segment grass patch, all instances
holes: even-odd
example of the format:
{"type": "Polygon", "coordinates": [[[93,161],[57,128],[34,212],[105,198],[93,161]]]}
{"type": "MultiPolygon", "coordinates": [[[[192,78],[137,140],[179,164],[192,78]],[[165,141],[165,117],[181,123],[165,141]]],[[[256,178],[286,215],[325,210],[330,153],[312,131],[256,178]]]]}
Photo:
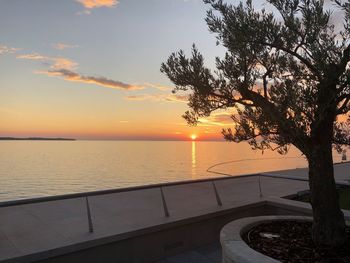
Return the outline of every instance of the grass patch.
{"type": "MultiPolygon", "coordinates": [[[[338,189],[339,199],[341,209],[350,210],[350,188],[340,188],[338,189]]],[[[294,198],[292,199],[295,200],[310,203],[310,196],[309,194],[305,194],[294,198]]]]}

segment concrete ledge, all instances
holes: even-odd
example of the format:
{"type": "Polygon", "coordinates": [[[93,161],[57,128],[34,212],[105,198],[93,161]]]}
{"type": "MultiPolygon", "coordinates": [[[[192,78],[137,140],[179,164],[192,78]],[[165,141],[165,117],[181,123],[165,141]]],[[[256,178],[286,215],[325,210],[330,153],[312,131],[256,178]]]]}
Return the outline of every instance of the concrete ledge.
{"type": "Polygon", "coordinates": [[[220,241],[222,246],[223,260],[224,263],[276,263],[281,262],[262,254],[254,250],[248,246],[242,238],[243,234],[253,227],[262,223],[274,221],[286,220],[301,221],[310,221],[313,219],[311,217],[301,216],[259,216],[257,217],[252,217],[236,220],[224,226],[220,233],[220,241]]]}
{"type": "Polygon", "coordinates": [[[271,205],[267,205],[265,201],[262,201],[230,209],[225,209],[212,213],[208,213],[198,217],[188,218],[174,222],[165,223],[155,226],[102,239],[97,239],[69,246],[62,247],[47,251],[22,257],[18,257],[7,261],[0,261],[8,263],[13,262],[67,263],[76,263],[80,262],[89,263],[101,262],[108,263],[116,262],[135,263],[155,262],[157,260],[202,246],[215,241],[219,239],[221,229],[228,223],[236,219],[245,217],[282,214],[286,215],[296,212],[271,205]]]}
{"type": "Polygon", "coordinates": [[[266,200],[267,205],[272,205],[272,206],[281,208],[286,209],[292,211],[297,214],[310,215],[311,217],[312,213],[312,209],[311,204],[299,201],[284,198],[274,197],[268,197],[266,200]]]}
{"type": "MultiPolygon", "coordinates": [[[[222,227],[229,222],[237,218],[265,214],[270,212],[265,212],[265,202],[257,203],[215,213],[207,214],[202,216],[169,223],[113,237],[103,240],[95,240],[89,243],[79,244],[79,246],[65,247],[60,251],[51,251],[51,255],[36,255],[36,258],[21,258],[22,262],[39,262],[39,257],[42,257],[40,263],[73,263],[82,262],[86,263],[101,262],[122,262],[135,263],[154,262],[159,259],[185,251],[217,240],[222,227]]],[[[20,261],[11,261],[15,263],[20,261]]]]}
{"type": "MultiPolygon", "coordinates": [[[[29,255],[14,257],[5,261],[0,260],[1,263],[6,262],[40,262],[48,260],[48,262],[54,261],[53,258],[74,253],[78,251],[93,251],[94,248],[119,244],[116,247],[126,246],[128,251],[119,251],[120,255],[129,253],[134,245],[132,244],[139,242],[138,239],[142,239],[146,236],[147,242],[142,242],[142,246],[149,249],[153,244],[157,243],[166,250],[172,250],[165,247],[169,246],[178,246],[175,241],[168,241],[172,239],[177,240],[181,235],[181,241],[176,242],[182,245],[186,243],[186,232],[194,232],[193,227],[197,225],[203,229],[204,222],[214,221],[210,224],[213,229],[218,228],[214,225],[220,224],[219,232],[222,225],[238,217],[250,216],[263,214],[266,202],[262,201],[260,202],[246,204],[239,207],[224,209],[218,211],[205,213],[206,214],[181,219],[174,221],[170,220],[167,222],[124,233],[102,237],[97,235],[92,239],[69,245],[55,248],[48,251],[33,253],[29,255]],[[185,231],[178,230],[188,226],[190,227],[185,231]],[[159,236],[157,242],[153,241],[155,236],[159,236]],[[169,238],[166,233],[171,233],[169,238]],[[174,232],[175,228],[178,233],[174,232]]],[[[91,260],[86,258],[80,259],[70,260],[68,256],[63,256],[62,261],[56,260],[59,262],[96,262],[98,258],[91,260]]],[[[107,254],[113,259],[113,250],[103,252],[107,254]]],[[[143,255],[144,262],[149,262],[151,261],[145,259],[150,255],[143,255]]],[[[129,260],[121,260],[121,262],[129,262],[129,260]]],[[[195,237],[190,237],[192,243],[195,237]]],[[[203,235],[206,230],[201,229],[203,235]]],[[[136,260],[136,262],[143,262],[142,260],[136,260]]],[[[132,255],[133,260],[136,255],[132,255]]],[[[199,232],[196,236],[200,237],[199,232]]],[[[107,259],[102,262],[108,262],[107,259]]],[[[179,248],[175,247],[175,251],[179,248]]],[[[157,255],[155,252],[153,255],[157,255]]]]}
{"type": "MultiPolygon", "coordinates": [[[[295,214],[299,214],[308,215],[312,216],[312,209],[311,204],[299,201],[276,197],[270,197],[266,198],[266,205],[268,206],[272,206],[276,208],[280,208],[284,210],[288,210],[294,213],[295,214]]],[[[343,209],[342,211],[344,215],[346,221],[350,221],[350,210],[345,210],[343,209]]]]}
{"type": "MultiPolygon", "coordinates": [[[[307,182],[309,181],[307,177],[305,177],[298,175],[289,175],[277,174],[276,172],[274,173],[261,173],[260,175],[262,176],[274,178],[284,179],[288,180],[303,181],[307,182]]],[[[349,180],[342,180],[336,179],[336,184],[340,186],[350,186],[350,184],[349,180]]]]}

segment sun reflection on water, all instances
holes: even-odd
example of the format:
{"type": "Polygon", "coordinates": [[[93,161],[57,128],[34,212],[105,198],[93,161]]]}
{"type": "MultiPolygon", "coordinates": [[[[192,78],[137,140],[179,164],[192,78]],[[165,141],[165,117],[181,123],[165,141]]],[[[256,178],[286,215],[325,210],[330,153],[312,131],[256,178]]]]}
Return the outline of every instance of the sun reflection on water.
{"type": "Polygon", "coordinates": [[[196,142],[194,141],[192,141],[192,148],[191,153],[192,159],[191,157],[192,163],[192,178],[195,178],[196,176],[196,142]]]}

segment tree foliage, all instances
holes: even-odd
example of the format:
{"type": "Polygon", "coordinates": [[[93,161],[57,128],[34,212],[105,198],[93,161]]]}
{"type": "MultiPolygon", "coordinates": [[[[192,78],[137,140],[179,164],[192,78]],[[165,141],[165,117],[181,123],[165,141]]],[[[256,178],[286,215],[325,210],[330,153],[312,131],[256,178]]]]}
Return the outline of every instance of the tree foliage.
{"type": "Polygon", "coordinates": [[[338,0],[332,1],[335,10],[341,11],[343,27],[338,31],[330,21],[333,12],[325,9],[323,0],[267,0],[275,8],[275,12],[255,8],[251,0],[235,5],[226,3],[221,0],[203,0],[212,7],[207,14],[206,21],[210,31],[216,35],[218,44],[222,45],[228,50],[223,58],[216,58],[216,70],[212,71],[204,65],[204,58],[194,44],[191,56],[187,58],[183,51],[174,52],[160,68],[176,86],[174,92],[183,91],[191,91],[189,102],[190,111],[185,112],[184,117],[189,124],[196,124],[199,117],[208,117],[214,110],[235,108],[238,114],[233,114],[234,129],[223,129],[223,136],[228,140],[238,142],[247,140],[254,149],[276,149],[281,153],[286,153],[292,143],[308,157],[315,142],[316,135],[322,130],[329,129],[329,141],[339,149],[344,145],[350,145],[350,138],[346,120],[350,107],[350,69],[348,65],[350,58],[350,3],[338,0]]]}

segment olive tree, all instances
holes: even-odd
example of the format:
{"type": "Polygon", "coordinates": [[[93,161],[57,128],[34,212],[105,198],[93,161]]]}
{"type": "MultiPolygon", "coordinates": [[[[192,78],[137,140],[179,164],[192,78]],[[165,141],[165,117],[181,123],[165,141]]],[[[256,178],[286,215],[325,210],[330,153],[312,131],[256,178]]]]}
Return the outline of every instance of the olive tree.
{"type": "Polygon", "coordinates": [[[331,22],[332,11],[326,10],[323,0],[270,0],[266,1],[276,10],[257,9],[251,0],[235,5],[226,3],[221,0],[203,0],[211,6],[205,19],[210,31],[216,35],[218,44],[226,48],[226,54],[221,58],[216,58],[216,70],[211,70],[205,66],[203,57],[194,44],[191,56],[187,57],[182,50],[171,54],[167,61],[161,65],[161,70],[176,85],[174,92],[189,91],[189,109],[184,116],[189,124],[196,124],[199,117],[207,117],[214,111],[220,109],[235,110],[232,115],[233,129],[223,129],[224,138],[235,142],[248,141],[253,149],[265,150],[270,149],[285,155],[291,144],[299,149],[308,161],[309,171],[309,182],[313,212],[313,239],[316,244],[335,246],[343,244],[346,238],[344,216],[340,208],[334,176],[332,145],[338,149],[350,143],[350,138],[347,127],[347,115],[350,109],[350,70],[348,66],[350,59],[350,2],[333,1],[333,5],[342,15],[342,27],[339,31],[331,22]]]}

